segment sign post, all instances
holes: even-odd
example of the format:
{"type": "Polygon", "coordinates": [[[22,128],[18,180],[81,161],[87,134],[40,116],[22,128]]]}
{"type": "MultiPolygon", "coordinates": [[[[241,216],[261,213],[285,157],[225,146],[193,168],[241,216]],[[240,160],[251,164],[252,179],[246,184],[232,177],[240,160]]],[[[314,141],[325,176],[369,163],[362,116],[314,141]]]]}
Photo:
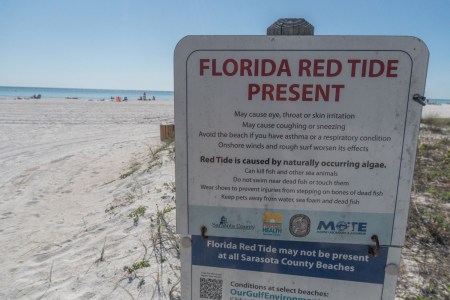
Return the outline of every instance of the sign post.
{"type": "Polygon", "coordinates": [[[176,133],[177,232],[182,233],[182,299],[393,299],[400,256],[405,234],[413,169],[422,106],[413,99],[416,94],[423,95],[429,51],[419,39],[411,37],[310,36],[193,36],[181,40],[175,51],[175,111],[176,133]]]}

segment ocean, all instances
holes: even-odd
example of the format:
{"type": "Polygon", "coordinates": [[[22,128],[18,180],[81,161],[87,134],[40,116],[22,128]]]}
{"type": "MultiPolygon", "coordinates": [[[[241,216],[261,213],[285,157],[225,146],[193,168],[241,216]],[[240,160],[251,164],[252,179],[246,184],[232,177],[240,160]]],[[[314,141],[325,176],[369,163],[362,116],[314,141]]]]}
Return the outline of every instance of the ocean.
{"type": "Polygon", "coordinates": [[[430,104],[450,104],[450,99],[427,99],[427,103],[430,104]]]}
{"type": "MultiPolygon", "coordinates": [[[[146,94],[146,98],[151,100],[154,96],[156,100],[174,100],[174,92],[172,91],[133,90],[121,90],[99,89],[60,88],[25,87],[18,87],[0,86],[0,100],[14,98],[30,98],[34,95],[41,95],[42,98],[68,98],[84,100],[109,100],[118,96],[122,98],[127,97],[128,100],[137,100],[144,95],[144,91],[146,94]]],[[[427,99],[427,104],[450,104],[450,99],[427,99]]]]}
{"type": "Polygon", "coordinates": [[[122,98],[127,97],[128,100],[137,100],[146,93],[146,98],[151,100],[154,96],[156,100],[174,100],[174,92],[172,91],[133,90],[120,90],[98,89],[61,88],[24,87],[18,87],[0,86],[0,100],[7,99],[26,98],[30,98],[34,96],[41,95],[42,98],[68,98],[84,100],[109,100],[118,96],[122,98]]]}

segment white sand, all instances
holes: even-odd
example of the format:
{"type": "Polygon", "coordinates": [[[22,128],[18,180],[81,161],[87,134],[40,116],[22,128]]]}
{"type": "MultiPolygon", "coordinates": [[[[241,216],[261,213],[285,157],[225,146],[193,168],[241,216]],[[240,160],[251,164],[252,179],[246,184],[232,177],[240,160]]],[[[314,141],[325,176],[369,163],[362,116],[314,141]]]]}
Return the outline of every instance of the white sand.
{"type": "Polygon", "coordinates": [[[425,106],[424,105],[422,112],[422,117],[429,117],[446,118],[450,118],[450,104],[435,105],[429,104],[425,106]]]}
{"type": "MultiPolygon", "coordinates": [[[[173,102],[91,102],[76,100],[48,100],[4,100],[0,101],[0,298],[9,299],[168,299],[172,286],[177,286],[177,270],[179,262],[168,253],[159,258],[151,245],[152,234],[155,230],[153,219],[156,210],[172,206],[171,198],[174,194],[164,188],[164,183],[174,183],[174,161],[166,160],[148,172],[146,163],[133,175],[119,180],[120,175],[126,173],[133,162],[144,162],[149,160],[149,148],[154,148],[161,144],[159,138],[159,125],[164,122],[173,123],[173,102]],[[122,268],[144,259],[150,259],[151,267],[137,272],[138,277],[129,276],[122,268]],[[136,227],[128,216],[131,211],[142,205],[148,209],[136,227]],[[161,268],[154,262],[158,259],[164,261],[161,268]],[[104,244],[104,261],[99,261],[104,244]]],[[[426,105],[422,116],[450,117],[450,105],[426,105]]],[[[167,216],[173,219],[174,212],[167,216]]]]}
{"type": "Polygon", "coordinates": [[[148,160],[149,148],[160,146],[159,125],[166,122],[173,123],[173,102],[93,102],[60,99],[56,100],[0,100],[0,266],[0,299],[91,299],[111,299],[150,298],[158,286],[155,279],[157,271],[138,273],[144,277],[133,280],[128,279],[123,267],[149,257],[151,252],[144,247],[150,243],[150,215],[155,212],[157,203],[161,209],[170,203],[161,199],[163,182],[174,182],[174,166],[171,162],[156,166],[150,173],[144,164],[138,173],[120,180],[119,175],[126,173],[133,161],[141,162],[148,160]],[[147,207],[146,217],[136,227],[128,214],[141,204],[147,207]],[[98,262],[104,244],[104,262],[98,262]],[[110,212],[104,212],[112,206],[116,207],[110,212]]]}

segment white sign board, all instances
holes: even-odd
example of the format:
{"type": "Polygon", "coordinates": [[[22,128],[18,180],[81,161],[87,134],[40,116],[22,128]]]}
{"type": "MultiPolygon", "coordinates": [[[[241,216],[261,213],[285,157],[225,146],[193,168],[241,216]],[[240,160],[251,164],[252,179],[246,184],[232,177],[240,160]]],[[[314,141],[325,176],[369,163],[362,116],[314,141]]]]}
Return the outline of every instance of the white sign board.
{"type": "Polygon", "coordinates": [[[202,282],[221,283],[223,299],[264,299],[264,295],[245,295],[243,290],[280,292],[296,299],[348,299],[349,286],[354,294],[376,299],[393,291],[395,284],[386,284],[385,266],[390,263],[397,264],[404,238],[421,110],[421,105],[412,99],[415,94],[423,95],[429,51],[420,40],[410,37],[358,37],[340,36],[318,37],[281,36],[235,37],[201,36],[184,38],[175,50],[175,90],[177,217],[177,231],[192,236],[192,244],[185,241],[183,275],[193,283],[183,287],[184,298],[201,299],[202,282]],[[367,256],[367,249],[376,235],[382,247],[377,258],[367,256]],[[307,297],[298,285],[300,281],[317,292],[307,297]],[[338,288],[332,284],[335,280],[347,282],[338,288]],[[235,269],[243,279],[237,282],[235,269]]]}

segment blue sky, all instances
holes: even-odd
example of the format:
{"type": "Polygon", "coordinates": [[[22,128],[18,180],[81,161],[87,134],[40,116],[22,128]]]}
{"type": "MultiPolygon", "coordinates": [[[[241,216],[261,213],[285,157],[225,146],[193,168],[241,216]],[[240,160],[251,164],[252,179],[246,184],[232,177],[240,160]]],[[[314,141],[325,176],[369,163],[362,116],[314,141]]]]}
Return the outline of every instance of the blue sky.
{"type": "Polygon", "coordinates": [[[260,0],[192,1],[172,0],[159,1],[147,0],[0,0],[0,86],[26,86],[163,90],[173,90],[173,51],[178,41],[187,35],[265,35],[267,27],[280,18],[306,18],[315,28],[315,35],[400,35],[417,36],[426,43],[430,51],[426,93],[427,98],[450,98],[450,0],[397,0],[347,0],[343,1],[333,0],[314,1],[292,0],[279,1],[260,0]]]}

